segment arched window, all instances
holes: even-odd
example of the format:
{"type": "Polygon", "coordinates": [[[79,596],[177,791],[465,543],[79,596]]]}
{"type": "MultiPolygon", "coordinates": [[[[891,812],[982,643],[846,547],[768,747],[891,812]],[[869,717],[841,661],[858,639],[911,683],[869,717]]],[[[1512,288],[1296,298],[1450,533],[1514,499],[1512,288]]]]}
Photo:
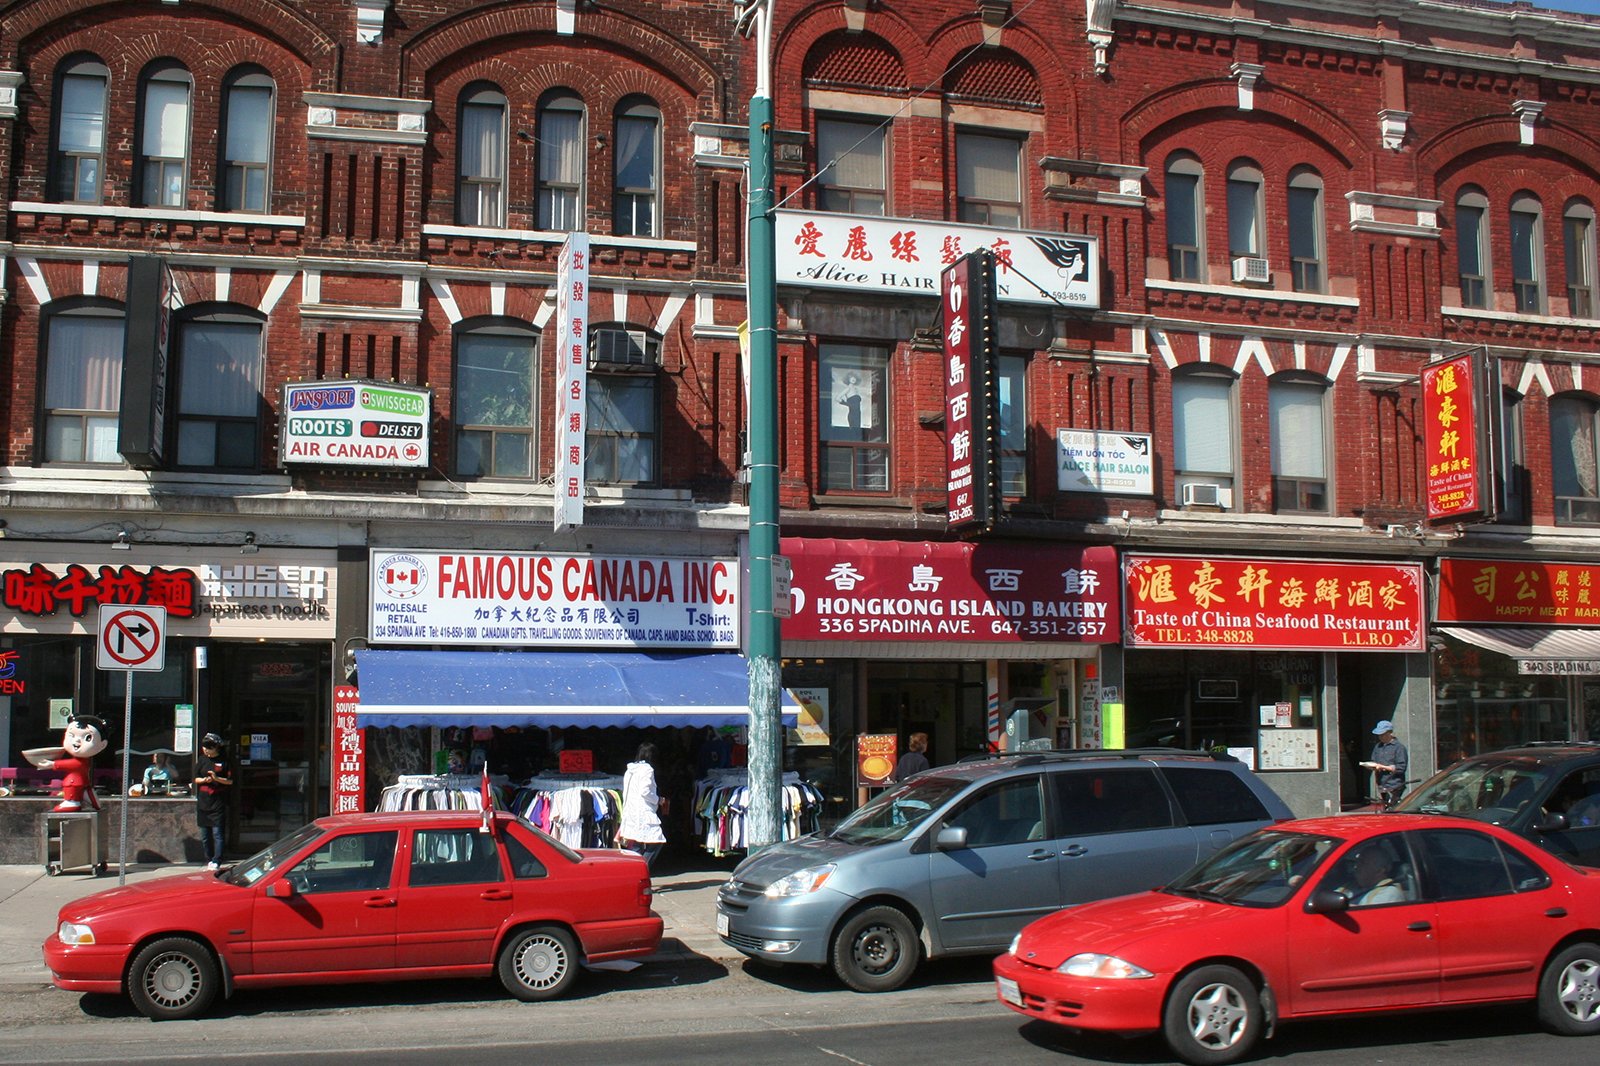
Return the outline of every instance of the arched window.
{"type": "Polygon", "coordinates": [[[1582,394],[1567,394],[1551,398],[1550,407],[1551,462],[1557,524],[1578,525],[1600,524],[1600,472],[1597,468],[1597,451],[1600,447],[1600,435],[1597,431],[1600,407],[1592,397],[1582,394]]]}
{"type": "Polygon", "coordinates": [[[659,236],[660,141],[661,119],[659,109],[647,100],[636,98],[622,102],[615,116],[613,215],[614,235],[647,237],[659,236]]]}
{"type": "Polygon", "coordinates": [[[1234,376],[1209,366],[1175,372],[1172,384],[1175,486],[1181,505],[1227,509],[1232,507],[1235,470],[1235,445],[1234,376]]]}
{"type": "Polygon", "coordinates": [[[457,222],[464,225],[502,228],[506,223],[505,202],[507,146],[507,98],[495,86],[485,83],[477,83],[468,87],[461,97],[458,145],[457,222]]]}
{"type": "Polygon", "coordinates": [[[1455,216],[1460,302],[1463,307],[1487,308],[1490,289],[1489,264],[1488,201],[1482,191],[1474,187],[1467,187],[1457,196],[1455,216]]]}
{"type": "Polygon", "coordinates": [[[538,229],[570,233],[583,229],[584,203],[583,177],[586,159],[585,136],[586,114],[582,101],[575,95],[565,91],[556,91],[548,95],[540,105],[537,138],[537,197],[538,229]]]}
{"type": "Polygon", "coordinates": [[[1204,261],[1203,189],[1203,170],[1198,159],[1186,153],[1178,153],[1168,160],[1165,177],[1165,204],[1169,274],[1170,280],[1202,281],[1202,265],[1204,261]]]}
{"type": "Polygon", "coordinates": [[[44,333],[43,461],[47,463],[88,463],[119,464],[118,435],[124,344],[124,315],[121,308],[98,303],[78,306],[47,314],[44,333]]]}
{"type": "Polygon", "coordinates": [[[1229,253],[1231,258],[1245,257],[1263,258],[1262,222],[1264,213],[1262,172],[1254,162],[1241,160],[1230,164],[1227,176],[1227,194],[1229,253]]]}
{"type": "Polygon", "coordinates": [[[1542,207],[1538,199],[1525,191],[1512,198],[1509,214],[1509,229],[1511,240],[1511,262],[1516,308],[1520,313],[1543,314],[1545,307],[1545,273],[1542,226],[1542,207]]]}
{"type": "Polygon", "coordinates": [[[1299,292],[1320,293],[1326,291],[1323,184],[1319,175],[1309,167],[1297,167],[1291,173],[1287,193],[1289,250],[1293,290],[1299,292]]]}
{"type": "Polygon", "coordinates": [[[160,60],[147,68],[141,79],[137,167],[141,204],[145,206],[185,207],[192,85],[190,74],[180,65],[170,60],[160,60]]]}
{"type": "Polygon", "coordinates": [[[653,333],[620,325],[590,327],[590,367],[585,444],[585,481],[598,484],[646,485],[657,483],[659,438],[658,381],[661,339],[653,333]]]}
{"type": "Polygon", "coordinates": [[[242,68],[229,74],[224,83],[220,168],[221,172],[220,210],[227,211],[266,213],[269,205],[273,131],[275,127],[275,84],[269,75],[258,68],[242,68]]]}
{"type": "Polygon", "coordinates": [[[177,338],[178,381],[176,467],[252,471],[259,467],[259,445],[261,434],[264,323],[258,314],[228,305],[215,305],[190,314],[180,323],[177,338]]]}
{"type": "Polygon", "coordinates": [[[109,69],[92,57],[77,57],[61,66],[55,81],[54,143],[51,180],[52,194],[58,201],[95,204],[100,202],[104,162],[109,69]]]}
{"type": "Polygon", "coordinates": [[[1275,376],[1269,383],[1269,403],[1272,469],[1276,512],[1281,513],[1304,512],[1326,514],[1330,508],[1326,414],[1327,382],[1323,379],[1288,374],[1275,376]]]}
{"type": "Polygon", "coordinates": [[[525,324],[507,319],[488,319],[457,330],[452,415],[455,426],[455,470],[460,477],[531,478],[535,474],[536,358],[539,334],[525,324]]]}
{"type": "Polygon", "coordinates": [[[1581,200],[1568,202],[1563,215],[1563,239],[1569,315],[1580,318],[1593,318],[1596,314],[1595,276],[1596,258],[1594,237],[1595,229],[1595,212],[1593,206],[1581,200]]]}

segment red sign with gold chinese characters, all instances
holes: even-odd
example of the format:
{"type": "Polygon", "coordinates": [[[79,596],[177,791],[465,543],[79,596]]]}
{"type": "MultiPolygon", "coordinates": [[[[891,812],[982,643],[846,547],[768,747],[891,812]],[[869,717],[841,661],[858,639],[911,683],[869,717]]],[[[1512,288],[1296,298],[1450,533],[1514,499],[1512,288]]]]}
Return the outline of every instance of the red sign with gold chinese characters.
{"type": "Polygon", "coordinates": [[[1424,648],[1424,581],[1420,564],[1333,563],[1291,559],[1252,559],[1129,555],[1124,557],[1126,614],[1124,628],[1125,643],[1131,647],[1235,647],[1266,650],[1347,650],[1413,652],[1424,648]]]}
{"type": "Polygon", "coordinates": [[[1424,450],[1424,480],[1428,522],[1438,524],[1481,517],[1487,509],[1480,468],[1487,458],[1481,431],[1479,385],[1482,380],[1477,355],[1467,355],[1425,366],[1421,374],[1424,450]]]}
{"type": "Polygon", "coordinates": [[[1543,625],[1600,626],[1600,564],[1440,558],[1436,617],[1439,622],[1489,623],[1495,624],[1524,623],[1543,625]]]}

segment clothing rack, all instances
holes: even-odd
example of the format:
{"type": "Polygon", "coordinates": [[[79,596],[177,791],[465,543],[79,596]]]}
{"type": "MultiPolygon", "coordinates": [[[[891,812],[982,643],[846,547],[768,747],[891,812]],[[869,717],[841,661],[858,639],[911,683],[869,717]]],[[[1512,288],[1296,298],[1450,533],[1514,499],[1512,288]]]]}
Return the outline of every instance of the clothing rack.
{"type": "MultiPolygon", "coordinates": [[[[692,812],[692,828],[706,850],[718,856],[745,849],[749,768],[715,768],[696,782],[692,812]]],[[[781,839],[789,840],[818,830],[824,797],[815,786],[803,780],[799,773],[791,771],[782,773],[780,780],[783,807],[780,827],[781,839]]]]}
{"type": "Polygon", "coordinates": [[[599,848],[615,846],[614,835],[620,817],[622,776],[588,773],[569,774],[547,773],[534,776],[518,788],[510,803],[510,809],[569,846],[599,848]]]}
{"type": "Polygon", "coordinates": [[[434,810],[483,811],[482,775],[461,774],[430,775],[426,774],[398,775],[394,785],[384,788],[375,807],[377,811],[434,810]]]}

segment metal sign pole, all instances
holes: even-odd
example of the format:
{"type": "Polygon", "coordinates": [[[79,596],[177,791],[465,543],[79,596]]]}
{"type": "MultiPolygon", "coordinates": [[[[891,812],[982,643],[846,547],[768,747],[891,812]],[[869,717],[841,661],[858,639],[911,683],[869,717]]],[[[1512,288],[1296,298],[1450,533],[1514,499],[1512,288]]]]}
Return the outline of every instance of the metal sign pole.
{"type": "MultiPolygon", "coordinates": [[[[133,670],[125,671],[125,689],[122,773],[123,789],[120,816],[118,886],[126,885],[126,876],[128,839],[128,810],[130,798],[129,788],[131,733],[131,720],[133,701],[133,670]]],[[[98,855],[94,859],[98,864],[98,855]]]]}

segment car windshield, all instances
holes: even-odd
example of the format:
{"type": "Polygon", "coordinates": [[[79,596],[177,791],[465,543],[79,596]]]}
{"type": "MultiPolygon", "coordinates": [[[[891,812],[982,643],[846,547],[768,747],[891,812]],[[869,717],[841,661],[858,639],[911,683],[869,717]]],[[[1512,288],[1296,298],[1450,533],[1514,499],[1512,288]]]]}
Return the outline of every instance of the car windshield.
{"type": "Polygon", "coordinates": [[[1256,833],[1230,844],[1173,881],[1163,891],[1167,893],[1237,906],[1263,908],[1279,906],[1290,898],[1340,841],[1334,837],[1268,830],[1256,833]]]}
{"type": "Polygon", "coordinates": [[[241,886],[247,886],[255,883],[296,854],[307,844],[323,835],[324,830],[314,823],[306,825],[247,859],[234,865],[223,878],[229,883],[241,886]]]}
{"type": "Polygon", "coordinates": [[[971,783],[964,779],[925,774],[881,793],[856,811],[829,833],[829,838],[850,844],[871,845],[901,840],[911,834],[952,796],[966,788],[971,783]]]}
{"type": "Polygon", "coordinates": [[[1460,762],[1438,773],[1401,801],[1396,809],[1410,813],[1447,814],[1498,824],[1510,821],[1537,796],[1543,795],[1551,770],[1528,755],[1482,756],[1460,762]]]}

